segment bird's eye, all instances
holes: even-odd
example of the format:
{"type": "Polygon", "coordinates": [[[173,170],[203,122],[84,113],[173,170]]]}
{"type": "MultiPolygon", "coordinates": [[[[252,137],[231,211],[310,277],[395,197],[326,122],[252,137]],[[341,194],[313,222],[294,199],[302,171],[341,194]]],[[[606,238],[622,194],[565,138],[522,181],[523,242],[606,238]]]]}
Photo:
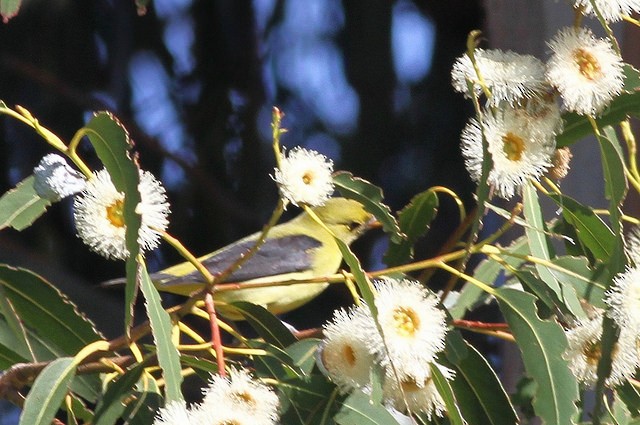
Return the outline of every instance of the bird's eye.
{"type": "Polygon", "coordinates": [[[355,230],[359,227],[360,227],[360,223],[355,221],[354,221],[347,224],[348,230],[351,232],[355,230]]]}

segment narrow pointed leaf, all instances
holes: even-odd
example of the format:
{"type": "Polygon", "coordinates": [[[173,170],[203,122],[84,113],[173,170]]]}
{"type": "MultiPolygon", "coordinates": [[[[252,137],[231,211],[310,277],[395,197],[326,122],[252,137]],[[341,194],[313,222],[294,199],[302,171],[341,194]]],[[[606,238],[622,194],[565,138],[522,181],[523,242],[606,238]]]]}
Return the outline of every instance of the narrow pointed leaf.
{"type": "Polygon", "coordinates": [[[467,388],[473,395],[482,414],[486,419],[483,423],[489,425],[513,425],[518,423],[518,418],[506,392],[496,374],[487,361],[473,346],[466,343],[467,355],[462,358],[458,356],[453,356],[446,352],[448,360],[453,362],[457,369],[456,379],[451,384],[459,401],[459,405],[465,419],[470,419],[466,409],[468,404],[462,402],[456,384],[463,380],[466,384],[467,388]]]}
{"type": "Polygon", "coordinates": [[[50,201],[39,196],[36,192],[34,185],[35,177],[32,175],[23,180],[14,188],[4,194],[0,199],[0,230],[10,227],[20,231],[28,227],[46,211],[47,207],[51,205],[50,201]]]}
{"type": "Polygon", "coordinates": [[[334,417],[335,422],[341,425],[396,425],[398,424],[394,417],[390,414],[388,410],[379,404],[372,404],[368,395],[359,390],[354,390],[343,403],[342,408],[334,417]]]}
{"type": "MultiPolygon", "coordinates": [[[[548,261],[554,254],[546,236],[547,232],[536,190],[530,182],[524,185],[523,191],[524,213],[525,219],[529,225],[525,229],[525,233],[527,237],[531,254],[536,257],[548,261]]],[[[546,267],[536,263],[535,267],[541,279],[548,285],[549,289],[557,295],[558,299],[562,299],[562,292],[560,284],[552,273],[546,267]]]]}
{"type": "Polygon", "coordinates": [[[459,405],[450,383],[444,376],[440,370],[436,365],[431,364],[431,374],[433,382],[437,389],[445,404],[448,418],[452,425],[465,425],[465,421],[461,413],[459,405]]]}
{"type": "Polygon", "coordinates": [[[94,325],[83,315],[79,312],[74,304],[55,287],[41,277],[27,270],[0,264],[0,283],[6,296],[10,300],[15,311],[22,322],[37,332],[43,339],[47,339],[60,348],[68,355],[73,355],[86,345],[101,338],[94,325]]]}
{"type": "Polygon", "coordinates": [[[294,363],[305,375],[310,375],[315,365],[316,356],[317,350],[321,340],[314,338],[309,338],[298,341],[286,348],[286,351],[292,359],[294,363]]]}
{"type": "Polygon", "coordinates": [[[124,398],[128,398],[131,391],[135,386],[147,365],[143,363],[136,366],[117,378],[114,382],[109,383],[104,394],[96,407],[93,425],[106,425],[115,423],[127,406],[122,402],[124,398]]]}
{"type": "Polygon", "coordinates": [[[242,315],[256,332],[267,342],[282,349],[284,349],[297,341],[289,329],[276,317],[263,307],[252,303],[241,301],[231,303],[233,306],[242,315]]]}
{"type": "Polygon", "coordinates": [[[183,399],[181,388],[182,379],[179,353],[171,339],[171,333],[172,325],[171,320],[167,312],[163,309],[158,291],[153,284],[143,263],[140,268],[140,273],[141,289],[145,299],[145,303],[157,351],[158,362],[163,372],[163,376],[165,380],[165,393],[168,401],[177,401],[183,399]]]}
{"type": "Polygon", "coordinates": [[[136,280],[138,265],[137,260],[139,251],[138,234],[141,223],[141,216],[135,212],[136,207],[140,202],[140,194],[138,190],[139,180],[139,168],[130,153],[133,145],[128,133],[115,116],[108,112],[98,112],[94,116],[80,132],[87,135],[98,156],[110,174],[113,183],[117,190],[125,194],[124,213],[126,228],[126,244],[129,254],[126,265],[127,284],[125,290],[125,302],[128,307],[125,310],[125,327],[127,334],[133,321],[133,309],[138,289],[136,280]]]}
{"type": "Polygon", "coordinates": [[[496,295],[501,310],[514,336],[522,354],[526,372],[537,384],[536,393],[532,403],[536,414],[547,424],[572,424],[577,412],[576,402],[578,398],[578,388],[576,380],[562,356],[567,345],[564,332],[556,322],[544,321],[538,317],[534,296],[521,291],[506,288],[498,290],[496,295]]]}
{"type": "Polygon", "coordinates": [[[68,357],[64,357],[53,361],[38,375],[25,401],[24,408],[20,418],[20,425],[50,425],[64,398],[68,391],[76,369],[76,365],[73,358],[68,357]]]}
{"type": "Polygon", "coordinates": [[[373,214],[382,225],[385,232],[389,234],[392,241],[396,242],[400,242],[404,237],[395,218],[392,214],[388,206],[383,203],[383,194],[380,188],[363,179],[354,176],[348,172],[339,172],[335,174],[333,179],[337,189],[344,197],[358,201],[364,206],[366,210],[373,214]]]}
{"type": "Polygon", "coordinates": [[[417,240],[427,233],[432,221],[436,216],[439,203],[437,194],[430,189],[413,197],[409,204],[398,213],[398,223],[401,231],[407,238],[396,242],[392,240],[388,250],[384,257],[385,264],[390,267],[405,263],[413,258],[413,247],[417,240]]]}
{"type": "Polygon", "coordinates": [[[4,345],[0,344],[0,369],[5,370],[18,363],[22,363],[27,361],[26,359],[14,351],[4,345]]]}
{"type": "Polygon", "coordinates": [[[625,197],[628,189],[628,185],[624,170],[624,163],[621,150],[620,145],[615,132],[612,127],[608,126],[604,130],[605,135],[598,137],[601,154],[602,165],[605,182],[605,196],[610,202],[610,208],[609,206],[611,225],[615,232],[620,232],[620,212],[619,208],[625,197]]]}
{"type": "Polygon", "coordinates": [[[589,250],[594,257],[604,262],[608,262],[614,251],[617,244],[616,237],[610,228],[594,213],[592,209],[567,196],[555,194],[548,195],[558,206],[562,208],[562,215],[566,222],[572,225],[575,229],[580,240],[589,250]]]}
{"type": "MultiPolygon", "coordinates": [[[[640,92],[637,91],[632,93],[624,93],[614,99],[609,106],[596,121],[599,128],[603,128],[608,125],[614,125],[627,118],[627,116],[636,116],[640,115],[640,92]]],[[[590,122],[586,117],[573,113],[567,113],[562,115],[565,123],[563,133],[556,137],[557,147],[569,146],[579,140],[593,133],[593,129],[590,122]]]]}

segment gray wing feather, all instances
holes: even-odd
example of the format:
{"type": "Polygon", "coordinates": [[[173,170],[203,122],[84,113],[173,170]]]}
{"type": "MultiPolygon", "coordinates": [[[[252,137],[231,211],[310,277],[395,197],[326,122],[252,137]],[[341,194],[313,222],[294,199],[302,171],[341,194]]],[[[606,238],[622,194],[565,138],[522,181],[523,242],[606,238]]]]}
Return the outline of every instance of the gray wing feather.
{"type": "MultiPolygon", "coordinates": [[[[278,238],[268,239],[250,259],[224,281],[231,282],[241,282],[260,277],[303,271],[311,267],[312,261],[311,250],[320,247],[321,242],[316,239],[306,235],[292,235],[278,238]]],[[[246,241],[238,243],[203,261],[203,265],[214,275],[221,273],[251,249],[256,241],[246,241]]],[[[188,283],[205,282],[199,272],[195,271],[185,276],[178,277],[157,273],[152,275],[152,280],[159,281],[161,285],[170,285],[182,282],[188,283]]]]}

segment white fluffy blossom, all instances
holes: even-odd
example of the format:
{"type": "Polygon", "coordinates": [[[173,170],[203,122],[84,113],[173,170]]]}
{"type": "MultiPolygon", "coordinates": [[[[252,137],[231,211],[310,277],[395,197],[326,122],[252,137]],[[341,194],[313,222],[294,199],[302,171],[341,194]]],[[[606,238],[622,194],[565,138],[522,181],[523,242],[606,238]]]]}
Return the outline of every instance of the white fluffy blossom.
{"type": "MultiPolygon", "coordinates": [[[[407,377],[401,378],[400,382],[392,376],[387,376],[383,388],[383,400],[392,407],[402,412],[424,413],[429,421],[434,416],[443,416],[445,409],[445,404],[434,383],[431,374],[420,380],[416,380],[411,377],[407,377]]],[[[446,379],[451,381],[454,377],[454,372],[448,368],[435,364],[446,379]]]]}
{"type": "Polygon", "coordinates": [[[202,418],[202,424],[231,423],[258,425],[270,425],[278,423],[278,414],[279,400],[277,395],[271,388],[260,382],[253,379],[247,371],[242,369],[238,370],[233,369],[228,378],[213,374],[208,386],[204,390],[204,400],[194,413],[198,418],[202,418]],[[234,417],[237,422],[224,422],[223,420],[231,421],[234,417]]]}
{"type": "MultiPolygon", "coordinates": [[[[555,149],[555,130],[557,126],[557,118],[554,113],[544,117],[533,117],[523,110],[509,109],[498,111],[495,115],[488,111],[484,115],[484,129],[493,166],[488,175],[488,184],[494,188],[497,196],[507,199],[520,192],[522,186],[530,179],[539,179],[551,164],[555,149]]],[[[461,137],[462,144],[461,148],[467,170],[474,181],[480,181],[483,161],[482,127],[476,119],[472,119],[463,130],[461,137]]]]}
{"type": "Polygon", "coordinates": [[[564,28],[548,44],[553,53],[547,65],[547,77],[550,83],[556,87],[560,93],[566,109],[584,115],[597,116],[622,91],[624,82],[623,65],[621,57],[616,53],[608,40],[597,38],[588,28],[564,28]]]}
{"type": "Polygon", "coordinates": [[[613,319],[620,328],[626,328],[637,329],[640,335],[640,266],[636,265],[636,267],[629,267],[623,272],[615,276],[611,286],[605,293],[604,301],[608,306],[607,315],[613,319]]]}
{"type": "Polygon", "coordinates": [[[282,198],[296,205],[305,204],[311,206],[323,205],[333,193],[334,189],[332,176],[333,168],[333,162],[318,152],[296,147],[285,156],[284,152],[279,168],[275,169],[274,178],[279,188],[282,198]]]}
{"type": "MultiPolygon", "coordinates": [[[[547,86],[544,74],[544,64],[538,59],[530,55],[522,55],[509,51],[476,49],[475,54],[476,63],[485,83],[491,92],[491,96],[488,100],[491,105],[498,105],[501,101],[505,101],[512,105],[521,104],[523,100],[538,96],[545,91],[547,86]]],[[[468,55],[464,54],[456,60],[451,71],[452,83],[455,90],[470,96],[467,80],[471,81],[477,96],[481,93],[481,85],[472,63],[468,55]]]]}
{"type": "MultiPolygon", "coordinates": [[[[126,225],[124,215],[124,194],[118,191],[113,184],[107,169],[95,173],[93,178],[88,181],[83,193],[76,198],[74,204],[74,215],[78,236],[94,251],[107,258],[120,259],[126,259],[129,255],[125,242],[126,225]]],[[[142,200],[136,207],[136,213],[141,215],[141,226],[139,231],[138,240],[143,251],[148,251],[157,247],[160,240],[160,231],[165,230],[168,225],[169,206],[164,188],[151,173],[141,171],[138,189],[142,200]]]]}
{"type": "MultiPolygon", "coordinates": [[[[374,326],[371,316],[367,314],[356,314],[341,309],[334,312],[333,320],[324,325],[324,340],[319,352],[319,365],[324,368],[331,379],[343,393],[356,388],[368,386],[370,379],[370,369],[375,357],[368,349],[367,343],[364,339],[365,331],[369,326],[374,326]]],[[[368,307],[363,310],[368,312],[368,307]]]]}
{"type": "MultiPolygon", "coordinates": [[[[594,318],[580,322],[573,328],[566,332],[568,344],[564,357],[569,362],[569,367],[579,382],[588,387],[593,386],[597,381],[597,368],[601,356],[602,314],[594,318]]],[[[614,387],[622,383],[633,375],[638,365],[639,358],[637,349],[635,332],[628,328],[622,328],[617,343],[613,346],[611,372],[605,383],[609,387],[614,387]]]]}
{"type": "Polygon", "coordinates": [[[85,178],[78,172],[70,167],[66,161],[62,156],[53,153],[45,155],[34,169],[34,189],[39,196],[50,201],[55,202],[79,192],[85,188],[86,182],[85,178]]]}
{"type": "MultiPolygon", "coordinates": [[[[446,317],[444,311],[439,308],[437,297],[418,282],[409,280],[382,279],[375,284],[377,292],[376,299],[377,317],[384,339],[380,335],[376,326],[370,326],[363,337],[367,343],[370,351],[376,355],[381,365],[387,369],[387,376],[392,372],[404,380],[412,379],[416,382],[424,382],[430,375],[430,365],[435,359],[437,353],[444,349],[444,342],[447,331],[446,317]]],[[[364,307],[356,310],[356,314],[363,311],[364,307]]]]}
{"type": "Polygon", "coordinates": [[[184,401],[174,401],[169,403],[164,407],[159,409],[154,420],[153,425],[191,425],[190,412],[184,401]]]}
{"type": "MultiPolygon", "coordinates": [[[[622,20],[623,16],[628,16],[635,12],[635,13],[640,12],[640,0],[595,0],[594,3],[604,19],[608,22],[616,22],[622,20]]],[[[575,0],[575,7],[581,7],[583,14],[587,15],[596,16],[595,12],[592,5],[591,0],[575,0]]]]}

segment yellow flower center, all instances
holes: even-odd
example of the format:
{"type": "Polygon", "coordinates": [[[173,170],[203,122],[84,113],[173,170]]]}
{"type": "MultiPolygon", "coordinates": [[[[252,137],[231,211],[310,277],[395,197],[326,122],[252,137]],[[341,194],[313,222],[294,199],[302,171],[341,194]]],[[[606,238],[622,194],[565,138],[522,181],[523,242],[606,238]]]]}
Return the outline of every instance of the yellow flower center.
{"type": "Polygon", "coordinates": [[[582,348],[582,352],[586,359],[587,363],[594,366],[597,365],[601,357],[601,348],[600,341],[593,341],[585,343],[582,348]]]}
{"type": "Polygon", "coordinates": [[[304,184],[308,185],[312,183],[313,179],[313,174],[310,172],[305,172],[302,177],[302,180],[304,184]]]}
{"type": "Polygon", "coordinates": [[[109,205],[106,209],[107,214],[107,218],[111,224],[115,227],[125,227],[124,210],[124,200],[116,200],[113,204],[109,205]]]}
{"type": "MultiPolygon", "coordinates": [[[[599,340],[594,342],[588,342],[583,346],[582,353],[585,355],[587,363],[593,366],[597,366],[602,354],[601,349],[601,344],[599,340]]],[[[618,351],[618,343],[615,343],[612,349],[611,356],[614,360],[618,351]]]]}
{"type": "Polygon", "coordinates": [[[511,132],[507,132],[507,134],[502,137],[503,147],[503,151],[509,160],[514,161],[518,161],[521,159],[522,155],[525,150],[525,143],[523,139],[517,135],[511,132]]]}
{"type": "Polygon", "coordinates": [[[401,381],[401,385],[402,389],[405,394],[409,394],[414,393],[419,391],[427,385],[431,381],[430,377],[426,378],[422,386],[418,385],[414,378],[410,377],[405,378],[407,379],[401,381]]]}
{"type": "Polygon", "coordinates": [[[234,392],[231,396],[240,402],[240,403],[244,405],[250,409],[254,409],[256,406],[256,401],[252,395],[248,392],[246,391],[242,391],[244,392],[234,392]]]}
{"type": "Polygon", "coordinates": [[[574,59],[579,68],[580,73],[588,80],[595,80],[601,77],[601,68],[595,56],[589,52],[581,48],[579,48],[574,51],[574,59]]]}
{"type": "Polygon", "coordinates": [[[356,358],[355,353],[351,345],[344,345],[343,348],[343,356],[345,360],[350,367],[354,366],[356,362],[356,358]]]}
{"type": "Polygon", "coordinates": [[[398,335],[409,338],[414,336],[419,329],[420,325],[420,319],[418,314],[411,308],[400,307],[394,310],[393,315],[394,326],[398,335]]]}

